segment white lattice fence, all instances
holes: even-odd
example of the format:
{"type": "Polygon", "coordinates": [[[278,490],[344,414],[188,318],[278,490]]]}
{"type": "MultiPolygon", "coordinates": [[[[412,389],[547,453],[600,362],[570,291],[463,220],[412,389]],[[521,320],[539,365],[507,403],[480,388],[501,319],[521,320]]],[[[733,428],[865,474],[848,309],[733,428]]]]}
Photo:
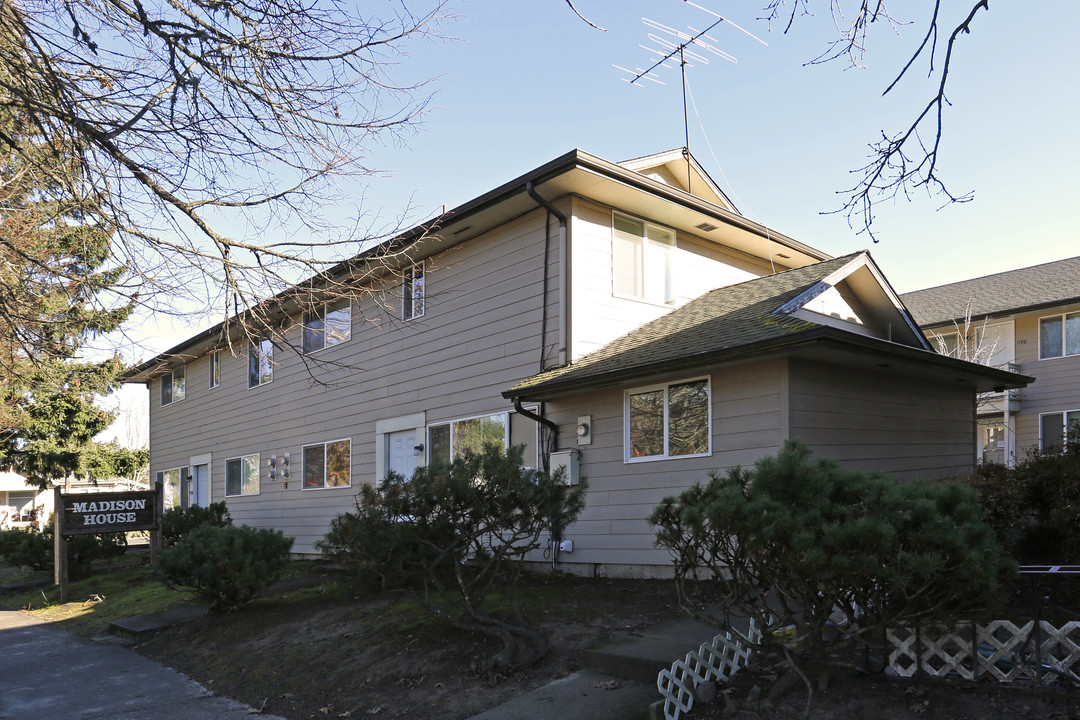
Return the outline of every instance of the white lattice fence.
{"type": "Polygon", "coordinates": [[[889,667],[901,677],[911,677],[918,673],[936,677],[956,676],[969,680],[988,676],[1005,683],[1018,681],[1054,684],[1064,678],[1073,683],[1080,683],[1080,621],[1069,622],[1060,628],[1041,620],[1036,634],[1033,620],[1019,626],[1005,620],[997,620],[985,625],[962,625],[955,628],[901,628],[888,630],[886,634],[889,648],[889,667]]]}
{"type": "MultiPolygon", "coordinates": [[[[685,658],[676,660],[670,669],[664,669],[658,674],[657,687],[664,700],[664,715],[667,720],[678,720],[681,714],[693,708],[696,687],[701,683],[709,681],[729,682],[739,668],[746,665],[752,650],[728,632],[716,636],[710,643],[702,644],[698,649],[687,654],[685,658]]],[[[746,637],[755,644],[760,640],[761,634],[752,620],[746,637]]]]}

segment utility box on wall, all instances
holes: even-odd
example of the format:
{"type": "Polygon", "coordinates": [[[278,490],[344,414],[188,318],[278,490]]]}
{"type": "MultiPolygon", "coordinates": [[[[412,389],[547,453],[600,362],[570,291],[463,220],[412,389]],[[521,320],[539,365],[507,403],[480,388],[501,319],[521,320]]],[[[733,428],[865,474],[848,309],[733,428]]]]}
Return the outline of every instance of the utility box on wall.
{"type": "Polygon", "coordinates": [[[580,480],[578,462],[578,451],[574,450],[553,451],[550,456],[550,465],[552,476],[561,468],[564,468],[566,472],[565,479],[566,484],[571,485],[578,485],[580,480]]]}

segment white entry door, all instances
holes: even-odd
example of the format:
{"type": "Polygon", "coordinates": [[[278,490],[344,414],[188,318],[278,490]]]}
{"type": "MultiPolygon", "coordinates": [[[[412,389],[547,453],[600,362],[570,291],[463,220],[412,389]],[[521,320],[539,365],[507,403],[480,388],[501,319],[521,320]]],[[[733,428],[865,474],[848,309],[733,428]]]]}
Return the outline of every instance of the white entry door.
{"type": "Polygon", "coordinates": [[[190,504],[205,507],[210,504],[210,491],[209,468],[209,464],[197,464],[191,466],[192,478],[189,486],[190,492],[190,504]]]}
{"type": "Polygon", "coordinates": [[[387,451],[387,470],[396,472],[410,479],[417,465],[417,452],[415,448],[417,444],[415,430],[405,430],[389,433],[387,437],[388,446],[387,451]]]}

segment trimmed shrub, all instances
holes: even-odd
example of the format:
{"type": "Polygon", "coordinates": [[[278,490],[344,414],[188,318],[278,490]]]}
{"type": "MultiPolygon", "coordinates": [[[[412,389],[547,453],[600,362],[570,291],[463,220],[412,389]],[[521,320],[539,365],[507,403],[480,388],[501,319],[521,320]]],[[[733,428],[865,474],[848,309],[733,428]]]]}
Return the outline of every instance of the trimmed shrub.
{"type": "Polygon", "coordinates": [[[9,566],[18,567],[30,567],[37,570],[42,570],[51,567],[53,563],[53,541],[51,533],[47,535],[36,531],[19,529],[0,530],[0,552],[9,566]]]}
{"type": "MultiPolygon", "coordinates": [[[[39,570],[48,569],[53,566],[54,550],[53,526],[48,526],[42,531],[15,529],[0,532],[0,553],[10,566],[26,566],[39,570]]],[[[128,546],[125,533],[108,533],[103,534],[68,536],[68,553],[69,571],[76,575],[84,575],[91,571],[93,560],[106,559],[124,554],[128,546]]]]}
{"type": "Polygon", "coordinates": [[[156,570],[159,578],[171,587],[184,589],[197,594],[210,603],[210,613],[227,612],[234,610],[274,582],[280,575],[289,560],[293,539],[276,530],[251,528],[247,526],[218,526],[203,524],[184,535],[172,546],[163,548],[156,570]]]}
{"type": "Polygon", "coordinates": [[[165,512],[162,519],[162,542],[165,547],[174,545],[178,540],[198,527],[205,525],[220,527],[232,525],[231,517],[224,502],[215,502],[206,507],[194,505],[182,509],[178,508],[170,509],[165,512]]]}
{"type": "Polygon", "coordinates": [[[998,464],[984,464],[977,467],[975,473],[961,480],[977,491],[989,522],[1003,545],[1022,563],[1061,565],[1080,563],[1080,477],[1080,425],[1074,423],[1069,429],[1064,447],[1045,450],[1033,447],[1011,468],[998,464]]]}

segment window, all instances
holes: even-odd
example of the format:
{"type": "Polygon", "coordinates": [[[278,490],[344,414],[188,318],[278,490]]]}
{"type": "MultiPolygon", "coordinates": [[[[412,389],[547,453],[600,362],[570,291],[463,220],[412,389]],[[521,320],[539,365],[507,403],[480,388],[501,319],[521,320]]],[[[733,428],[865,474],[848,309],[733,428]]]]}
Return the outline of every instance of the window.
{"type": "Polygon", "coordinates": [[[425,311],[425,283],[424,262],[422,261],[409,267],[405,273],[403,283],[403,302],[402,319],[407,320],[423,316],[425,311]]]}
{"type": "Polygon", "coordinates": [[[487,444],[495,443],[505,451],[507,443],[507,433],[508,425],[507,412],[459,420],[428,427],[429,463],[434,464],[447,464],[454,458],[462,456],[467,449],[478,452],[487,444]]]}
{"type": "Polygon", "coordinates": [[[272,341],[265,339],[251,345],[249,352],[249,368],[248,387],[252,388],[269,383],[273,380],[273,369],[274,349],[272,341]]]}
{"type": "Polygon", "coordinates": [[[676,239],[673,230],[615,213],[613,223],[613,294],[631,297],[659,304],[673,304],[675,300],[673,270],[676,239]]]}
{"type": "Polygon", "coordinates": [[[710,454],[710,403],[709,384],[707,378],[690,381],[656,386],[628,391],[625,397],[625,435],[626,461],[632,461],[704,455],[710,454]]]}
{"type": "Polygon", "coordinates": [[[1065,356],[1080,355],[1080,312],[1071,313],[1041,318],[1039,322],[1040,334],[1040,359],[1056,358],[1065,356]]]}
{"type": "Polygon", "coordinates": [[[157,473],[157,481],[162,484],[163,500],[164,511],[188,506],[185,501],[185,494],[188,484],[188,467],[181,467],[168,470],[157,473]]]}
{"type": "Polygon", "coordinates": [[[303,338],[303,352],[308,353],[314,352],[349,340],[351,336],[351,299],[343,298],[323,305],[314,312],[306,313],[304,317],[303,338]]]}
{"type": "Polygon", "coordinates": [[[303,447],[303,489],[349,487],[351,483],[351,441],[347,439],[303,447]]]}
{"type": "Polygon", "coordinates": [[[960,350],[959,337],[958,333],[951,333],[938,335],[936,334],[932,336],[932,342],[938,353],[949,357],[960,358],[960,350]]]}
{"type": "Polygon", "coordinates": [[[260,478],[259,455],[255,454],[226,460],[225,495],[230,496],[253,495],[260,492],[260,478]]]}
{"type": "Polygon", "coordinates": [[[161,405],[167,405],[173,402],[183,400],[185,395],[185,366],[180,366],[163,375],[161,381],[161,405]]]}
{"type": "Polygon", "coordinates": [[[1050,452],[1059,452],[1064,448],[1070,429],[1074,432],[1080,430],[1080,410],[1042,414],[1040,418],[1040,446],[1043,451],[1050,452]]]}
{"type": "Polygon", "coordinates": [[[217,388],[220,383],[220,350],[215,350],[210,352],[209,357],[209,389],[217,388]]]}

